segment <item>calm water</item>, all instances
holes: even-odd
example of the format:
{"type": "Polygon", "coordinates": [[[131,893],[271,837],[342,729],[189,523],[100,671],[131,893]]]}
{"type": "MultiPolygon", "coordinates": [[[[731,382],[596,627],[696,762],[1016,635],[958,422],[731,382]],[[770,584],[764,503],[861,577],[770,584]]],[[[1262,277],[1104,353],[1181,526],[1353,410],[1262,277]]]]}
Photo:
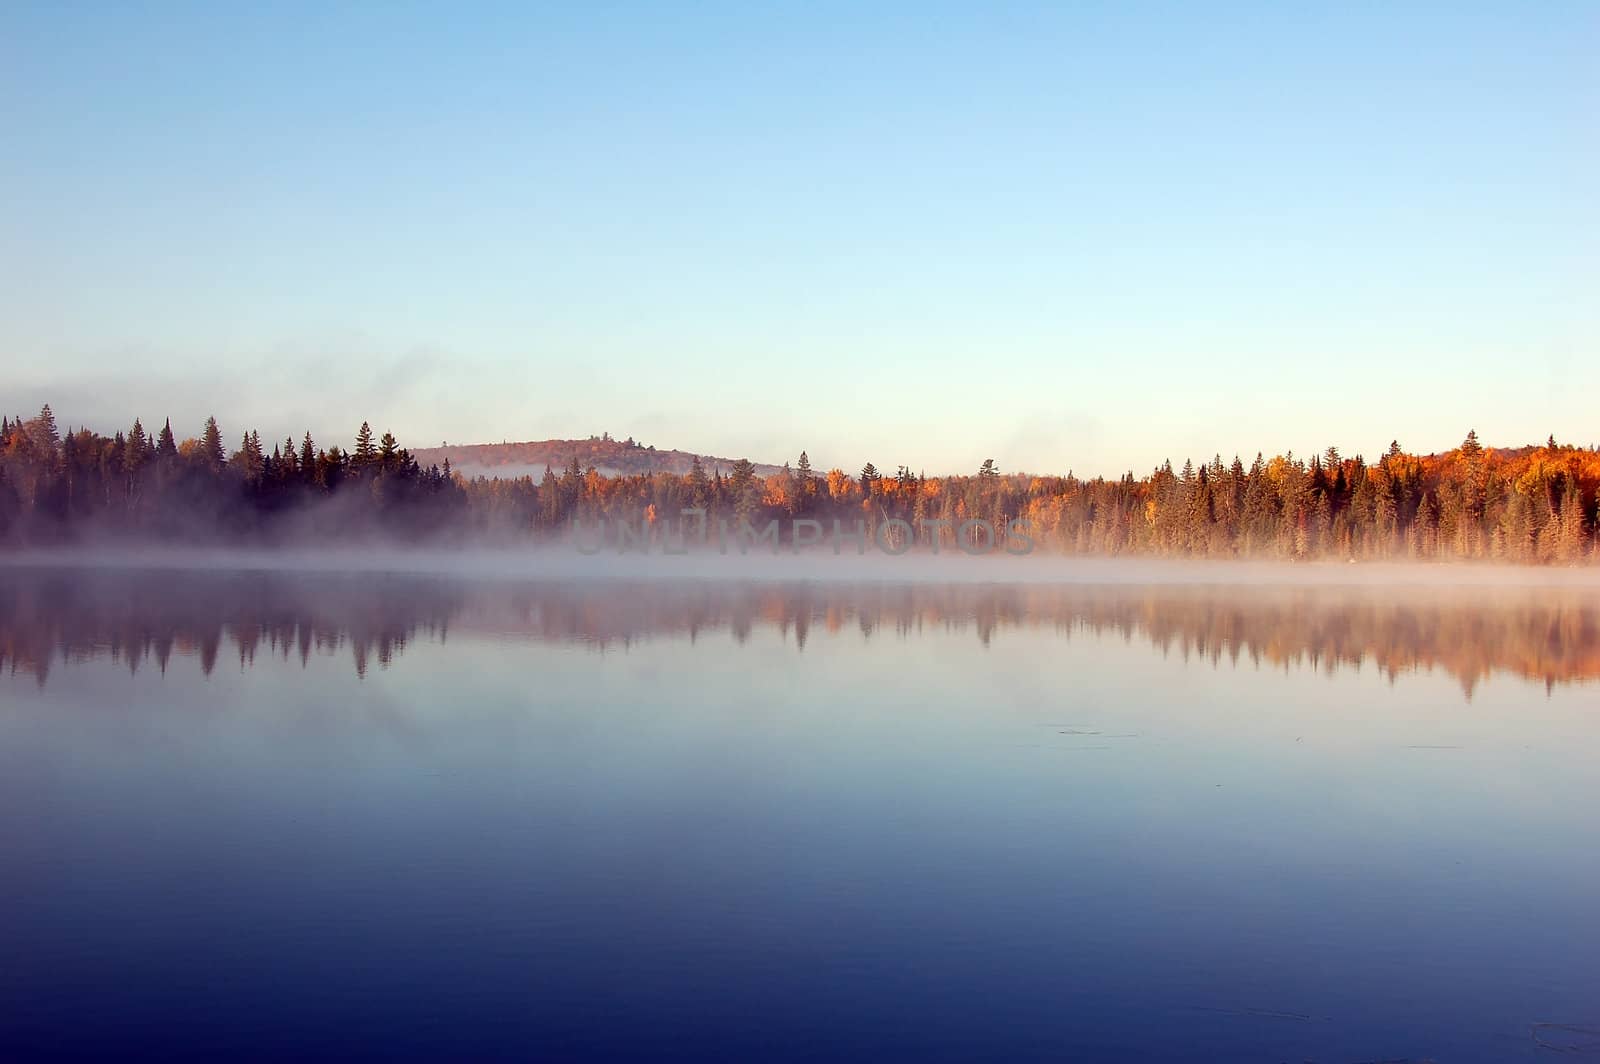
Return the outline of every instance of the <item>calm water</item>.
{"type": "Polygon", "coordinates": [[[1600,1054],[1600,621],[1594,593],[1280,588],[501,583],[413,577],[10,570],[0,597],[0,1058],[488,1059],[1507,1061],[1600,1054]]]}

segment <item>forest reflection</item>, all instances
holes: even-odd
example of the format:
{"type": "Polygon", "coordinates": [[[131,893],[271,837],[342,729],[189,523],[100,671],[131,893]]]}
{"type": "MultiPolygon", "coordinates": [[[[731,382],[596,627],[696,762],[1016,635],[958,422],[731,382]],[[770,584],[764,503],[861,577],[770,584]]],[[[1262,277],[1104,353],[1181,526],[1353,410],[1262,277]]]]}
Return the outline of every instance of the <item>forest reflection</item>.
{"type": "Polygon", "coordinates": [[[413,643],[465,637],[620,649],[642,640],[727,634],[740,644],[757,631],[770,629],[802,652],[817,634],[902,637],[932,631],[969,632],[982,647],[1012,628],[1042,630],[1066,639],[1085,634],[1143,641],[1158,653],[1214,665],[1336,670],[1370,665],[1392,680],[1412,671],[1443,669],[1470,695],[1481,680],[1499,671],[1552,686],[1600,677],[1600,606],[1580,589],[1229,587],[1195,585],[835,584],[831,583],[501,582],[417,575],[130,570],[11,569],[0,588],[0,670],[46,683],[52,668],[103,659],[165,671],[174,656],[196,659],[206,676],[224,659],[248,667],[264,655],[305,664],[314,656],[349,654],[358,675],[390,664],[413,643]]]}

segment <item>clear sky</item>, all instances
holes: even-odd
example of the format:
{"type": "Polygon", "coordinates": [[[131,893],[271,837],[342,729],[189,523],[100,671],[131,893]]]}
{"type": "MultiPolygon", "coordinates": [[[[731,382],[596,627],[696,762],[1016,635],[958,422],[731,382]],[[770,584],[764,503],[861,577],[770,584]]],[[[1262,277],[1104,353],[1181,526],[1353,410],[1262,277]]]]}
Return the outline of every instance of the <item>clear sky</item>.
{"type": "Polygon", "coordinates": [[[1162,459],[1338,447],[1371,456],[1395,437],[1418,451],[1452,447],[1473,426],[1488,443],[1600,439],[1600,4],[1530,4],[958,4],[11,4],[0,9],[0,406],[28,414],[48,398],[62,421],[112,431],[136,415],[192,435],[213,411],[230,437],[246,427],[345,443],[363,418],[414,445],[611,433],[702,452],[780,462],[807,448],[816,463],[970,471],[990,455],[1006,470],[1146,471],[1162,459]]]}

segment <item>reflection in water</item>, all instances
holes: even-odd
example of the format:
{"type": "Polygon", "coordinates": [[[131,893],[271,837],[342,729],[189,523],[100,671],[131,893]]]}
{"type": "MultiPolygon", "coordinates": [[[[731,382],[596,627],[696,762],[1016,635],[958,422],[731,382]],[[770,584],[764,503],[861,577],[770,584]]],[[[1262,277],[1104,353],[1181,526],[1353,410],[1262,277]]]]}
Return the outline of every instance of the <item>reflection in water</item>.
{"type": "Polygon", "coordinates": [[[0,584],[0,982],[0,1059],[187,1059],[1161,1061],[1533,1060],[1586,1039],[1600,987],[1596,977],[1600,722],[1580,681],[1600,671],[1596,610],[1577,593],[1260,587],[674,582],[504,582],[410,575],[10,569],[0,584]],[[1474,684],[1491,671],[1534,680],[1474,684]]]}
{"type": "Polygon", "coordinates": [[[208,676],[226,648],[244,667],[264,652],[289,658],[350,652],[358,675],[388,664],[416,638],[444,641],[452,633],[608,648],[655,637],[688,637],[725,630],[742,643],[758,627],[779,631],[802,651],[814,631],[906,634],[931,629],[972,632],[983,646],[1008,628],[1043,627],[1068,638],[1079,629],[1143,639],[1161,652],[1209,662],[1334,669],[1371,663],[1391,679],[1415,669],[1445,668],[1470,696],[1479,680],[1499,670],[1551,686],[1600,677],[1600,607],[1583,591],[1269,587],[767,583],[493,582],[412,575],[349,575],[225,572],[15,570],[0,589],[0,668],[46,681],[53,663],[112,658],[135,671],[149,661],[164,671],[173,654],[195,656],[208,676]]]}

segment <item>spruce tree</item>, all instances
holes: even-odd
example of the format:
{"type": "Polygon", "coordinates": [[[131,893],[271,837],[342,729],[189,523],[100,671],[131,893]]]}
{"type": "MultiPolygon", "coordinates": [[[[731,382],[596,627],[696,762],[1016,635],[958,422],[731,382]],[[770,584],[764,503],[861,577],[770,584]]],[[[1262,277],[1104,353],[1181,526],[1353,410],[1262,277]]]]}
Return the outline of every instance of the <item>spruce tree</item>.
{"type": "Polygon", "coordinates": [[[31,435],[35,444],[40,450],[52,455],[55,453],[61,442],[56,420],[50,405],[45,403],[36,419],[31,424],[31,435]]]}
{"type": "Polygon", "coordinates": [[[709,504],[709,483],[700,457],[696,455],[692,459],[690,470],[687,479],[687,487],[690,500],[693,506],[704,508],[709,504]]]}
{"type": "Polygon", "coordinates": [[[797,461],[794,472],[796,490],[795,494],[797,507],[800,512],[808,512],[811,500],[815,493],[815,481],[810,461],[807,452],[802,450],[797,461]]]}
{"type": "Polygon", "coordinates": [[[156,449],[158,458],[170,460],[177,457],[177,450],[175,438],[170,425],[170,418],[167,418],[159,434],[156,449]]]}
{"type": "Polygon", "coordinates": [[[145,461],[148,442],[140,420],[136,418],[124,444],[124,468],[130,476],[136,476],[145,461]]]}
{"type": "Polygon", "coordinates": [[[353,455],[354,464],[359,467],[364,467],[372,463],[376,456],[376,451],[373,441],[373,435],[369,422],[363,421],[356,437],[356,445],[353,455]]]}
{"type": "Polygon", "coordinates": [[[201,456],[212,471],[221,471],[227,458],[219,426],[214,417],[208,417],[204,427],[201,442],[201,456]]]}
{"type": "Polygon", "coordinates": [[[547,464],[540,484],[538,500],[544,527],[548,529],[555,529],[561,524],[562,506],[560,483],[551,466],[547,464]]]}
{"type": "Polygon", "coordinates": [[[1570,564],[1580,559],[1585,538],[1584,517],[1581,501],[1581,489],[1576,479],[1568,476],[1560,510],[1560,527],[1557,544],[1557,556],[1559,561],[1570,564]]]}
{"type": "Polygon", "coordinates": [[[398,463],[398,442],[391,432],[386,431],[380,439],[377,459],[380,465],[386,470],[392,469],[398,463]]]}
{"type": "Polygon", "coordinates": [[[729,488],[733,501],[735,515],[740,518],[746,518],[753,512],[758,501],[755,490],[756,473],[753,463],[748,458],[741,458],[734,462],[730,471],[729,488]]]}

